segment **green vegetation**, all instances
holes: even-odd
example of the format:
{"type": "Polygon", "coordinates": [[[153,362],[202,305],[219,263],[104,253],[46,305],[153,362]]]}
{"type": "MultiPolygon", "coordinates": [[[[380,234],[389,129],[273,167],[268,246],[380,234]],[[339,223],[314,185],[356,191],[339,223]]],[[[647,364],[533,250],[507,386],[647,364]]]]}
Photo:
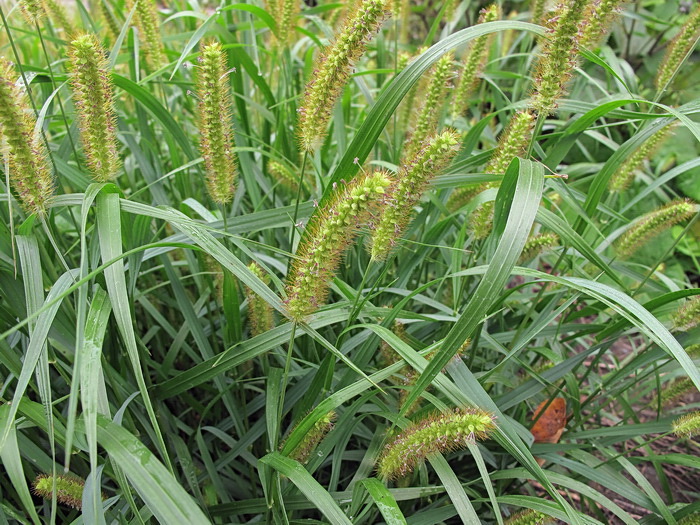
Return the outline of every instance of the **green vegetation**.
{"type": "Polygon", "coordinates": [[[699,6],[647,0],[621,6],[614,0],[570,0],[555,8],[542,1],[490,3],[393,0],[222,3],[142,0],[13,0],[0,4],[0,468],[0,523],[336,524],[571,523],[695,523],[700,515],[700,460],[696,454],[700,423],[700,161],[699,6]]]}

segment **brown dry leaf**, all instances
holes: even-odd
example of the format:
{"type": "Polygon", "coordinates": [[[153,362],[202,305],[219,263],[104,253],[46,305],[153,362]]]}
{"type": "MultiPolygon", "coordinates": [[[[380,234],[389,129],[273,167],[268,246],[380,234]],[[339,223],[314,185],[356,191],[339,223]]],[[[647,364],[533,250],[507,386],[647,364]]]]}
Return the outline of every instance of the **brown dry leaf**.
{"type": "Polygon", "coordinates": [[[533,420],[537,420],[533,426],[531,432],[535,439],[535,443],[557,443],[563,433],[566,423],[566,399],[557,396],[547,407],[540,417],[540,413],[550,400],[543,401],[536,409],[533,416],[533,420]]]}

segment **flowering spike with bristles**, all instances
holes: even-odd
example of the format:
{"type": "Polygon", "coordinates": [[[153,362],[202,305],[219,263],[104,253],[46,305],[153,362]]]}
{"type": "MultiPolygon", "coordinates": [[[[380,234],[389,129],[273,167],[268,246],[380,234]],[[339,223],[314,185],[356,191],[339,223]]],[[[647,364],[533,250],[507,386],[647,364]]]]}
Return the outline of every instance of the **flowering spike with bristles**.
{"type": "Polygon", "coordinates": [[[130,12],[136,5],[136,11],[134,17],[134,22],[138,30],[141,47],[146,63],[153,69],[159,69],[165,62],[165,58],[160,31],[160,25],[158,17],[157,6],[154,0],[127,0],[126,7],[130,12]]]}
{"type": "Polygon", "coordinates": [[[552,518],[540,512],[530,509],[526,509],[510,516],[504,523],[504,525],[543,525],[553,522],[552,518]]]}
{"type": "Polygon", "coordinates": [[[276,20],[278,23],[278,40],[282,46],[288,46],[290,37],[294,32],[295,24],[295,18],[298,14],[300,8],[299,4],[299,0],[280,0],[280,5],[276,6],[278,11],[276,20]]]}
{"type": "Polygon", "coordinates": [[[530,9],[531,15],[531,23],[541,24],[543,16],[545,12],[545,6],[548,0],[532,0],[530,9]]]}
{"type": "Polygon", "coordinates": [[[403,154],[404,158],[410,158],[417,154],[423,143],[428,137],[436,132],[437,126],[453,74],[453,65],[454,57],[452,53],[448,53],[439,59],[424,82],[426,89],[423,95],[423,103],[415,114],[412,124],[412,130],[407,142],[404,147],[403,154]]]}
{"type": "Polygon", "coordinates": [[[634,179],[635,172],[639,169],[644,161],[652,157],[653,155],[670,135],[672,125],[669,125],[654,134],[644,142],[630,156],[618,169],[609,180],[608,187],[609,191],[620,192],[626,190],[631,184],[634,179]]]}
{"type": "MultiPolygon", "coordinates": [[[[488,54],[488,50],[494,34],[487,34],[474,39],[466,55],[463,60],[463,67],[453,97],[452,114],[455,118],[465,114],[469,106],[468,103],[469,97],[476,89],[480,82],[480,76],[485,67],[488,54]]],[[[495,21],[499,19],[500,15],[500,10],[497,4],[494,4],[481,10],[478,24],[495,21]]]]}
{"type": "Polygon", "coordinates": [[[688,355],[691,359],[695,359],[700,358],[700,344],[695,344],[688,346],[685,350],[688,355]]]}
{"type": "MultiPolygon", "coordinates": [[[[503,174],[514,158],[521,155],[525,152],[531,138],[535,119],[534,114],[527,110],[516,113],[512,118],[506,129],[499,137],[499,143],[485,169],[485,173],[494,174],[503,174]]],[[[495,187],[498,185],[492,182],[490,187],[495,187]]]]}
{"type": "Polygon", "coordinates": [[[677,525],[700,525],[700,513],[695,513],[688,515],[677,521],[677,525]]]}
{"type": "Polygon", "coordinates": [[[301,320],[325,302],[329,289],[329,283],[336,271],[346,248],[351,242],[359,228],[366,224],[373,211],[379,207],[381,200],[391,183],[389,176],[382,171],[356,178],[344,188],[337,189],[329,200],[319,208],[310,221],[304,236],[297,249],[296,255],[288,274],[286,287],[287,293],[286,307],[289,317],[295,321],[301,320]]]}
{"type": "Polygon", "coordinates": [[[327,48],[317,62],[311,79],[306,87],[303,103],[299,109],[298,134],[302,150],[313,151],[321,142],[329,122],[333,106],[340,96],[349,76],[353,65],[363,54],[367,43],[374,33],[378,31],[382,23],[389,15],[385,0],[365,0],[347,20],[335,42],[327,48]]]}
{"type": "Polygon", "coordinates": [[[680,400],[693,390],[696,390],[694,383],[691,379],[686,377],[687,378],[679,378],[672,382],[671,384],[665,385],[661,393],[661,405],[665,408],[669,408],[678,404],[680,400]]]}
{"type": "Polygon", "coordinates": [[[36,121],[30,108],[26,94],[15,81],[17,76],[11,63],[0,56],[0,136],[5,138],[7,145],[6,149],[9,159],[10,172],[9,177],[11,186],[15,191],[24,210],[30,213],[43,214],[54,189],[50,167],[47,161],[48,153],[41,135],[35,132],[36,121]]]}
{"type": "Polygon", "coordinates": [[[51,19],[56,27],[61,27],[70,38],[77,32],[73,24],[69,19],[68,14],[64,6],[60,1],[54,0],[44,0],[45,9],[51,19]]]}
{"type": "MultiPolygon", "coordinates": [[[[251,289],[246,286],[245,293],[248,300],[248,316],[250,323],[252,337],[266,332],[273,328],[274,324],[271,306],[259,296],[251,289]]],[[[247,268],[267,285],[270,281],[270,278],[257,263],[253,262],[247,268]]]]}
{"type": "Polygon", "coordinates": [[[674,328],[677,330],[687,331],[700,324],[700,295],[697,295],[683,304],[673,315],[674,328]]]}
{"type": "Polygon", "coordinates": [[[451,129],[438,135],[433,136],[423,142],[421,149],[401,167],[395,181],[387,194],[386,204],[382,209],[373,231],[371,241],[371,255],[374,260],[384,260],[396,242],[410,222],[414,206],[418,203],[428,183],[446,167],[458,151],[460,135],[451,129]]]}
{"type": "Polygon", "coordinates": [[[41,0],[19,0],[19,6],[22,13],[25,18],[30,25],[34,25],[42,18],[46,15],[44,6],[41,0]]]}
{"type": "Polygon", "coordinates": [[[495,201],[486,201],[475,209],[470,218],[469,224],[476,240],[485,239],[490,234],[493,227],[493,222],[495,206],[495,201]]]}
{"type": "Polygon", "coordinates": [[[68,51],[72,88],[80,126],[81,137],[88,167],[94,179],[100,182],[108,181],[114,177],[120,166],[120,162],[117,151],[116,122],[112,85],[104,51],[94,35],[84,34],[72,41],[68,51]]]}
{"type": "Polygon", "coordinates": [[[56,496],[59,503],[66,505],[79,510],[82,506],[82,495],[85,481],[79,478],[58,475],[54,476],[50,475],[39,475],[34,482],[34,493],[48,500],[52,500],[52,494],[55,486],[56,496]]]}
{"type": "Polygon", "coordinates": [[[650,240],[673,226],[690,218],[695,212],[695,206],[691,201],[687,200],[676,200],[669,203],[652,212],[645,215],[628,230],[616,244],[617,251],[620,257],[626,258],[631,256],[643,245],[650,240]]]}
{"type": "MultiPolygon", "coordinates": [[[[269,173],[274,176],[277,181],[283,185],[295,191],[298,189],[299,181],[299,177],[286,165],[275,160],[269,160],[267,167],[269,173]]],[[[302,180],[302,187],[304,184],[302,180]]]]}
{"type": "Polygon", "coordinates": [[[556,105],[556,100],[563,95],[567,81],[571,78],[573,70],[577,62],[579,50],[579,27],[583,21],[584,9],[589,0],[571,0],[569,5],[560,16],[548,39],[544,41],[542,53],[537,63],[531,105],[540,113],[546,115],[552,112],[556,105]]]}
{"type": "Polygon", "coordinates": [[[537,255],[558,245],[559,241],[559,237],[556,234],[547,232],[548,233],[541,233],[530,237],[526,242],[520,257],[519,263],[529,261],[537,256],[537,255]]]}
{"type": "Polygon", "coordinates": [[[236,170],[236,162],[231,117],[231,99],[226,56],[221,46],[217,41],[202,45],[197,70],[197,122],[200,135],[200,151],[204,160],[208,191],[213,201],[219,204],[229,203],[233,199],[236,170]]]}
{"type": "MultiPolygon", "coordinates": [[[[301,463],[306,463],[312,452],[333,427],[337,416],[335,411],[330,411],[319,419],[306,434],[298,445],[293,450],[289,455],[289,457],[301,463]]],[[[280,449],[284,447],[284,443],[282,443],[280,449]]]]}
{"type": "Polygon", "coordinates": [[[119,35],[121,30],[117,24],[114,17],[107,4],[106,0],[100,0],[98,3],[99,10],[102,17],[104,21],[111,40],[115,42],[119,35]]]}
{"type": "Polygon", "coordinates": [[[583,19],[587,22],[584,26],[580,37],[579,46],[589,48],[597,45],[602,39],[608,31],[612,23],[619,11],[619,5],[622,0],[594,0],[586,6],[583,19]]]}
{"type": "Polygon", "coordinates": [[[695,412],[682,416],[674,421],[672,427],[674,433],[680,438],[692,438],[692,437],[700,434],[700,411],[695,411],[695,412]]]}
{"type": "Polygon", "coordinates": [[[658,71],[655,81],[657,89],[662,90],[668,87],[684,60],[695,44],[700,34],[700,4],[695,3],[694,7],[691,12],[688,19],[678,34],[668,46],[665,56],[658,71]]]}
{"type": "Polygon", "coordinates": [[[449,197],[446,206],[449,211],[453,212],[461,208],[473,199],[477,195],[483,191],[483,184],[472,184],[464,187],[456,188],[449,197]]]}
{"type": "Polygon", "coordinates": [[[488,413],[479,409],[462,409],[458,409],[433,415],[410,425],[396,436],[385,448],[378,462],[377,468],[378,476],[385,480],[400,478],[411,472],[425,460],[432,453],[444,453],[464,448],[475,439],[483,439],[495,428],[494,417],[488,413]]]}

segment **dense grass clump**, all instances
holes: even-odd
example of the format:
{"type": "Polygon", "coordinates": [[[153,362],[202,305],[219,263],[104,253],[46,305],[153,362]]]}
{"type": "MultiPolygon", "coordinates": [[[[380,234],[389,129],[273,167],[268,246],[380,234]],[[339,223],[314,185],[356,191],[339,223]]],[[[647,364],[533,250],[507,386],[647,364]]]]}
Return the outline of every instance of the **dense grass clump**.
{"type": "Polygon", "coordinates": [[[698,55],[699,7],[675,2],[592,0],[509,2],[362,0],[343,2],[268,0],[224,3],[140,0],[13,0],[0,4],[0,447],[0,523],[271,523],[394,524],[695,523],[700,513],[700,197],[698,55]]]}

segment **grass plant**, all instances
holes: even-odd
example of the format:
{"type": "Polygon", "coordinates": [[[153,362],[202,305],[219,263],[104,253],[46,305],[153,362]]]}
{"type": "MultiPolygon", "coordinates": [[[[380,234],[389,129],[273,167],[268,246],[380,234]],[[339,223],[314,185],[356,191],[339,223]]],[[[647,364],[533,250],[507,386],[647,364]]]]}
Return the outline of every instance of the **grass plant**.
{"type": "Polygon", "coordinates": [[[700,511],[700,459],[693,452],[698,435],[700,252],[700,99],[696,45],[700,11],[671,2],[568,0],[552,12],[547,2],[489,2],[376,0],[350,2],[101,0],[50,2],[0,2],[0,464],[0,523],[334,524],[693,523],[700,511]],[[566,423],[549,442],[532,443],[533,410],[565,399],[566,423]]]}

